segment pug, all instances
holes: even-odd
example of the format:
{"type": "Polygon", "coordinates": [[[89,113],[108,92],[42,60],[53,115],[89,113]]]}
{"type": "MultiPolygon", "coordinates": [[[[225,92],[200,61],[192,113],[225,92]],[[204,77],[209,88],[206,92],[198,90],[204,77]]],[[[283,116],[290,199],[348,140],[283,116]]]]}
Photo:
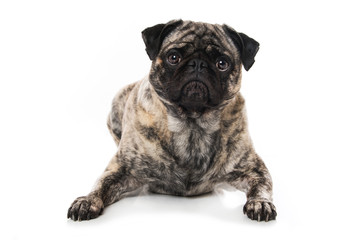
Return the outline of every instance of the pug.
{"type": "Polygon", "coordinates": [[[219,183],[226,183],[246,193],[247,199],[242,211],[252,220],[265,221],[275,220],[277,213],[272,201],[272,181],[268,170],[262,160],[255,151],[249,135],[244,99],[239,92],[242,78],[242,67],[248,71],[254,63],[260,44],[243,33],[239,33],[229,26],[188,21],[174,20],[164,24],[159,24],[145,29],[142,34],[148,56],[152,61],[150,73],[142,80],[126,86],[114,98],[107,125],[118,148],[114,156],[90,193],[86,196],[79,197],[72,203],[67,216],[74,221],[90,220],[99,216],[105,207],[138,190],[146,187],[150,192],[180,196],[194,196],[211,192],[219,183]]]}

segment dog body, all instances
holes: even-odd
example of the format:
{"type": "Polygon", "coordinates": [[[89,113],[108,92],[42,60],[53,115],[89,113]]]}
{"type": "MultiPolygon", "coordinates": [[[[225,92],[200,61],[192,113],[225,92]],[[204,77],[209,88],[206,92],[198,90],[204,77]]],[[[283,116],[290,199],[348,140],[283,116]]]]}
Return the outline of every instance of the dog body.
{"type": "MultiPolygon", "coordinates": [[[[189,119],[183,120],[166,114],[168,109],[160,102],[147,78],[139,82],[129,86],[120,92],[114,100],[112,112],[109,117],[108,126],[114,137],[116,142],[120,142],[118,155],[123,157],[122,165],[129,169],[131,175],[136,176],[147,184],[152,192],[185,196],[197,195],[213,191],[215,184],[226,181],[230,173],[234,171],[234,167],[242,157],[251,153],[255,154],[252,148],[247,131],[244,115],[244,101],[239,93],[223,110],[214,111],[195,119],[189,119]],[[236,144],[240,138],[245,140],[243,145],[236,144]]],[[[107,169],[118,168],[118,156],[115,162],[111,162],[107,169]]]]}
{"type": "Polygon", "coordinates": [[[239,91],[241,83],[241,66],[248,70],[252,65],[259,45],[256,41],[241,33],[236,32],[226,25],[216,25],[177,20],[164,24],[160,24],[143,31],[143,37],[148,55],[153,62],[149,75],[142,80],[124,88],[114,98],[111,112],[108,119],[108,127],[118,147],[118,150],[93,190],[88,196],[77,198],[68,211],[68,217],[74,220],[87,220],[97,217],[105,207],[117,201],[129,193],[145,186],[152,192],[182,196],[192,196],[211,192],[218,183],[227,183],[247,193],[248,200],[244,207],[244,212],[251,219],[268,221],[276,218],[276,211],[272,201],[272,184],[270,174],[259,156],[255,152],[248,131],[244,100],[239,91]]]}

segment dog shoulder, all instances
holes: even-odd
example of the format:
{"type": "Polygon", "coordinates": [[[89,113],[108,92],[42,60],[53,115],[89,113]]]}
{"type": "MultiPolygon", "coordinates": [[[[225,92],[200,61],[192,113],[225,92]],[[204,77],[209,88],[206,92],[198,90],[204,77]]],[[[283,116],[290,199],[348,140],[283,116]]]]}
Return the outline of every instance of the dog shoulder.
{"type": "Polygon", "coordinates": [[[228,127],[229,128],[236,128],[240,127],[243,128],[244,131],[247,126],[247,117],[245,105],[245,100],[239,92],[226,106],[222,112],[222,129],[226,131],[228,127]]]}
{"type": "Polygon", "coordinates": [[[245,100],[239,92],[235,97],[226,107],[223,111],[222,116],[221,127],[223,148],[226,152],[228,165],[232,169],[230,166],[236,163],[238,159],[240,159],[242,155],[249,151],[252,152],[253,148],[252,142],[249,133],[248,128],[248,124],[245,105],[245,100]]]}

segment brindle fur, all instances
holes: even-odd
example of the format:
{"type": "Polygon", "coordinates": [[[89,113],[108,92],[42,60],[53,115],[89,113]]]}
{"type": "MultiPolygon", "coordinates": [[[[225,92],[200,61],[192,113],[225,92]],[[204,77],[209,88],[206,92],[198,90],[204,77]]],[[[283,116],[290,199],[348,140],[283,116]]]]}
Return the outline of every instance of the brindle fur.
{"type": "Polygon", "coordinates": [[[152,192],[182,196],[192,196],[212,192],[218,183],[228,183],[238,189],[246,192],[248,200],[244,207],[244,213],[251,219],[261,221],[267,221],[275,219],[277,214],[272,201],[272,183],[270,175],[262,160],[255,152],[249,135],[244,100],[239,92],[241,81],[241,65],[239,53],[232,51],[237,47],[235,42],[229,37],[227,26],[214,25],[202,23],[182,22],[175,27],[180,31],[172,30],[163,41],[161,49],[157,56],[160,56],[171,48],[188,45],[188,51],[193,51],[205,45],[208,52],[216,45],[224,45],[225,52],[233,57],[237,62],[228,81],[221,86],[225,90],[224,98],[218,106],[200,114],[196,113],[188,114],[171,101],[162,88],[161,76],[164,76],[164,63],[160,57],[155,58],[149,75],[142,80],[126,87],[117,94],[113,101],[107,124],[118,148],[117,152],[98,181],[95,187],[88,196],[77,198],[68,210],[68,218],[81,221],[95,218],[101,214],[103,208],[115,202],[136,190],[145,186],[152,192]]]}

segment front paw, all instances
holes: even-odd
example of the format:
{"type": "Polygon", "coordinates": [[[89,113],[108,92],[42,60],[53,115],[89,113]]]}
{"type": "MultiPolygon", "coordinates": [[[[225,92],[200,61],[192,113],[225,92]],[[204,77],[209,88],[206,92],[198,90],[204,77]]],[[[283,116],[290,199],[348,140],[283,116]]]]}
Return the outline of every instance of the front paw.
{"type": "Polygon", "coordinates": [[[87,196],[83,197],[80,197],[75,200],[71,205],[68,211],[67,217],[75,221],[89,220],[98,217],[102,212],[104,208],[103,202],[100,198],[92,196],[87,196]]]}
{"type": "Polygon", "coordinates": [[[271,220],[275,220],[277,215],[276,209],[274,205],[269,201],[262,199],[251,199],[253,200],[248,200],[244,206],[243,211],[250,219],[260,221],[265,221],[267,222],[271,220]]]}

